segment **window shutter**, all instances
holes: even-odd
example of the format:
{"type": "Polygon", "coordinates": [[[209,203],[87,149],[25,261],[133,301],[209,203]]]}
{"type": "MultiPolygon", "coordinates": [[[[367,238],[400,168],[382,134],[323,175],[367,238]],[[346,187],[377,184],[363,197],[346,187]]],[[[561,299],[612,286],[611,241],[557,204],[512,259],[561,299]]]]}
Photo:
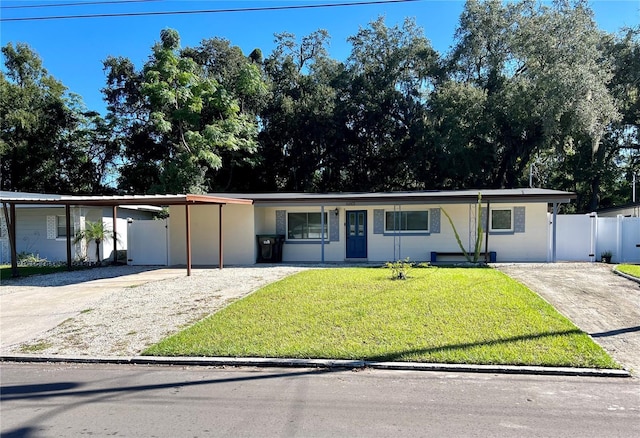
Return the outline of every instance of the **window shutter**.
{"type": "Polygon", "coordinates": [[[47,223],[46,221],[47,231],[47,239],[56,239],[57,235],[57,225],[56,216],[48,216],[46,217],[47,223]]]}
{"type": "Polygon", "coordinates": [[[285,237],[287,233],[286,226],[286,211],[284,210],[276,210],[275,215],[276,213],[276,234],[281,235],[285,235],[285,237]]]}
{"type": "Polygon", "coordinates": [[[525,207],[514,207],[514,233],[525,233],[525,207]]]}
{"type": "Polygon", "coordinates": [[[8,237],[8,230],[6,222],[4,217],[0,217],[0,235],[3,239],[7,239],[8,237]]]}
{"type": "Polygon", "coordinates": [[[441,223],[441,212],[440,208],[434,208],[429,210],[429,219],[430,223],[429,225],[430,233],[440,233],[441,223]]]}
{"type": "Polygon", "coordinates": [[[383,209],[374,209],[374,215],[373,234],[383,234],[384,232],[384,220],[385,216],[384,211],[383,209]]]}
{"type": "Polygon", "coordinates": [[[486,207],[481,207],[480,212],[480,217],[482,229],[482,230],[485,234],[487,231],[487,211],[486,207]]]}
{"type": "Polygon", "coordinates": [[[339,241],[339,215],[335,215],[334,211],[329,210],[327,214],[329,222],[329,241],[331,242],[335,241],[339,241]]]}

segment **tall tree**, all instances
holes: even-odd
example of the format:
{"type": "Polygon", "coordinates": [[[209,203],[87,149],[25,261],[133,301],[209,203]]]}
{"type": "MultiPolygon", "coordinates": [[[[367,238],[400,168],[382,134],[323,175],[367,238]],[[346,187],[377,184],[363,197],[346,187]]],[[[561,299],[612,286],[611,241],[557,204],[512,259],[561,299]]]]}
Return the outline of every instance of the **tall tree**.
{"type": "Polygon", "coordinates": [[[451,56],[452,80],[461,81],[480,90],[486,97],[483,107],[483,129],[474,141],[474,148],[489,148],[491,152],[485,155],[494,159],[486,167],[491,169],[484,184],[494,187],[513,187],[522,181],[529,164],[536,153],[553,147],[560,154],[569,143],[587,142],[594,158],[597,153],[606,128],[617,116],[615,105],[607,86],[612,76],[612,66],[602,54],[602,35],[594,23],[591,12],[585,2],[579,1],[573,4],[560,0],[549,6],[530,0],[517,3],[503,3],[497,0],[482,2],[468,0],[462,15],[457,35],[457,43],[451,56]]]}
{"type": "Polygon", "coordinates": [[[2,50],[6,74],[0,71],[0,160],[1,172],[0,185],[2,190],[63,193],[98,193],[103,191],[105,181],[99,168],[109,164],[114,155],[110,147],[103,149],[103,153],[92,153],[98,142],[94,135],[92,124],[99,124],[103,122],[97,114],[88,112],[79,96],[68,93],[66,87],[47,72],[40,58],[28,45],[21,43],[15,45],[8,43],[2,50]]]}
{"type": "Polygon", "coordinates": [[[426,134],[425,122],[428,97],[439,70],[438,57],[423,32],[412,19],[408,19],[400,26],[387,27],[382,16],[348,39],[353,46],[348,62],[349,83],[339,102],[346,108],[346,135],[349,151],[348,173],[350,187],[361,190],[389,190],[423,188],[429,179],[430,165],[434,160],[432,144],[426,134]]]}
{"type": "Polygon", "coordinates": [[[276,50],[265,60],[264,67],[270,86],[270,99],[261,113],[262,129],[260,139],[264,161],[265,188],[300,191],[316,191],[337,190],[341,189],[340,172],[334,165],[339,146],[336,137],[335,104],[336,92],[332,84],[342,71],[342,66],[328,57],[327,48],[329,36],[325,30],[319,30],[297,41],[294,35],[287,33],[276,35],[276,50]]]}
{"type": "MultiPolygon", "coordinates": [[[[207,172],[219,169],[222,164],[220,153],[225,150],[243,150],[251,152],[256,149],[257,122],[255,117],[241,111],[239,100],[213,78],[208,76],[193,58],[193,52],[184,53],[180,49],[180,39],[176,30],[166,29],[161,32],[161,40],[153,47],[151,57],[142,70],[138,72],[129,60],[121,58],[109,58],[104,62],[107,73],[107,85],[105,91],[113,117],[117,119],[125,136],[125,154],[126,162],[122,169],[121,186],[125,191],[164,192],[201,192],[209,190],[210,184],[206,177],[207,172]]],[[[257,74],[246,79],[246,88],[259,88],[261,79],[257,74]]]]}

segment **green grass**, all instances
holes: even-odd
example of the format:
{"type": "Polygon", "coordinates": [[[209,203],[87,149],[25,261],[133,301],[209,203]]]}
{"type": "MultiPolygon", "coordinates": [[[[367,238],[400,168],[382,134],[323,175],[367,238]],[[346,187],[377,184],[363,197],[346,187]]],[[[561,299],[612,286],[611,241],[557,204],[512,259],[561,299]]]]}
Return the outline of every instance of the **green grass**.
{"type": "Polygon", "coordinates": [[[638,278],[640,278],[640,265],[622,264],[616,267],[617,270],[621,272],[632,276],[638,278]]]}
{"type": "Polygon", "coordinates": [[[598,345],[536,294],[499,272],[491,269],[449,269],[437,268],[412,270],[409,280],[389,280],[389,270],[366,268],[341,268],[306,271],[272,284],[146,350],[143,354],[177,356],[230,356],[351,359],[486,364],[514,364],[616,368],[620,368],[598,345]]]}
{"type": "MultiPolygon", "coordinates": [[[[66,271],[67,269],[66,265],[64,266],[26,266],[18,267],[18,272],[20,277],[24,277],[34,275],[48,274],[53,273],[66,271]]],[[[0,279],[4,280],[12,278],[12,273],[10,265],[0,265],[0,279]]]]}

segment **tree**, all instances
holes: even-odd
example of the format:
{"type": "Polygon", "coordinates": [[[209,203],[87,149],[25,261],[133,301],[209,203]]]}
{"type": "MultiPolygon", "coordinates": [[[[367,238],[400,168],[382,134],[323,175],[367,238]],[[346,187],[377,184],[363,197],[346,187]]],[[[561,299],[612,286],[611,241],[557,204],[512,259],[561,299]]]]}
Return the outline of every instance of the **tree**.
{"type": "Polygon", "coordinates": [[[69,93],[63,84],[47,73],[40,58],[28,45],[21,43],[15,45],[8,43],[2,50],[6,72],[0,72],[0,159],[1,173],[0,184],[1,190],[68,193],[98,193],[103,189],[104,178],[98,169],[109,164],[114,155],[113,151],[91,154],[90,150],[96,146],[95,132],[91,125],[103,123],[98,115],[87,111],[79,96],[69,93]]]}
{"type": "MultiPolygon", "coordinates": [[[[153,47],[150,59],[139,73],[128,59],[110,57],[104,62],[108,75],[105,91],[112,116],[120,126],[120,135],[124,138],[126,164],[122,168],[120,183],[124,191],[163,192],[202,192],[209,190],[210,184],[206,177],[207,173],[219,169],[222,165],[221,152],[226,150],[254,152],[256,148],[257,120],[249,114],[241,112],[239,99],[207,73],[194,59],[194,51],[180,51],[180,39],[176,30],[166,29],[161,32],[161,40],[153,47]]],[[[246,89],[259,88],[261,79],[256,74],[244,76],[246,89]]],[[[248,71],[255,73],[255,69],[248,67],[248,71]]]]}
{"type": "Polygon", "coordinates": [[[261,112],[262,130],[259,137],[263,156],[262,174],[265,181],[263,187],[274,190],[315,191],[337,190],[341,187],[340,176],[333,165],[332,157],[336,155],[340,146],[336,139],[335,101],[336,93],[333,83],[342,71],[342,66],[328,57],[327,48],[330,36],[325,30],[319,30],[301,38],[299,43],[293,34],[285,33],[276,35],[276,50],[264,61],[264,69],[270,85],[270,98],[261,112]]]}
{"type": "Polygon", "coordinates": [[[84,230],[79,230],[76,234],[73,242],[76,244],[81,241],[86,240],[87,244],[94,241],[96,249],[95,255],[98,265],[101,261],[100,254],[100,246],[102,242],[107,241],[107,242],[113,239],[113,233],[101,220],[96,222],[86,221],[84,230]]]}
{"type": "Polygon", "coordinates": [[[424,188],[430,171],[429,165],[434,161],[433,146],[426,131],[427,106],[429,94],[439,70],[438,56],[414,20],[408,19],[400,26],[387,27],[382,16],[350,38],[352,49],[347,66],[349,80],[339,100],[346,114],[345,135],[347,139],[349,159],[347,166],[349,186],[361,190],[390,190],[424,188]]]}
{"type": "Polygon", "coordinates": [[[481,130],[470,140],[474,149],[490,149],[485,157],[494,157],[488,165],[484,185],[494,187],[514,187],[525,179],[525,172],[538,153],[553,148],[561,160],[564,148],[569,144],[578,142],[588,144],[593,158],[597,154],[607,126],[617,118],[615,104],[607,86],[612,76],[612,67],[602,52],[602,35],[595,25],[591,12],[586,3],[579,1],[574,4],[559,0],[550,6],[529,0],[517,3],[503,3],[497,0],[482,2],[468,0],[462,15],[457,35],[457,43],[449,59],[451,80],[460,81],[481,91],[486,97],[483,103],[481,130]]]}

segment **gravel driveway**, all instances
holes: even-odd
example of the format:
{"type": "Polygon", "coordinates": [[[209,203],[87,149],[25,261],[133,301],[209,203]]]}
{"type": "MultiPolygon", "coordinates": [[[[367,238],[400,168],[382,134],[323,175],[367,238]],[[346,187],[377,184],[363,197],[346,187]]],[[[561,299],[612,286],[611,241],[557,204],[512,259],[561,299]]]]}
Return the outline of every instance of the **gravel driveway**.
{"type": "Polygon", "coordinates": [[[587,333],[620,363],[637,375],[640,371],[640,284],[617,275],[612,270],[613,266],[599,263],[551,263],[549,264],[496,264],[495,267],[511,277],[521,282],[540,295],[587,333]]]}
{"type": "Polygon", "coordinates": [[[1,336],[0,353],[32,353],[42,355],[119,356],[136,355],[149,346],[267,284],[308,268],[279,265],[261,265],[252,267],[227,267],[223,269],[194,269],[188,278],[185,269],[155,269],[129,266],[111,267],[30,277],[3,282],[0,291],[2,324],[21,325],[22,332],[31,330],[31,335],[21,342],[11,343],[8,336],[1,336]]]}

